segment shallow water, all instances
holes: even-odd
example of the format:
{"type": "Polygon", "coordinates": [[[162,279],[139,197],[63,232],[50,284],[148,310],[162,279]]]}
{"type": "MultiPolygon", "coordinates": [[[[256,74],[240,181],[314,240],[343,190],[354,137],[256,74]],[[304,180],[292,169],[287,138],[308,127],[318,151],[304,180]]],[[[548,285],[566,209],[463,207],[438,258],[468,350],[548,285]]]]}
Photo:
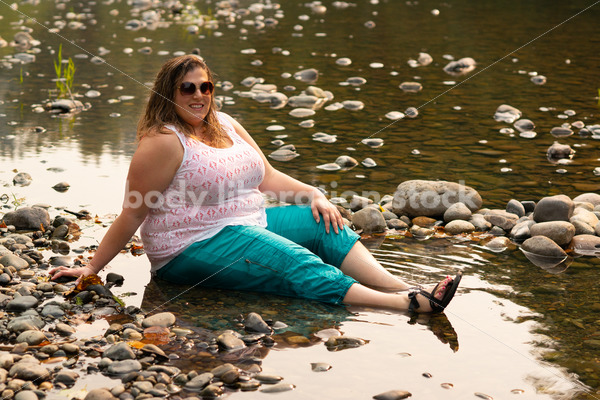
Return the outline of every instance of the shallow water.
{"type": "MultiPolygon", "coordinates": [[[[25,25],[39,42],[35,63],[0,68],[0,181],[11,202],[22,204],[44,203],[75,210],[86,208],[108,222],[120,208],[128,162],[135,148],[135,124],[148,92],[143,83],[151,82],[161,63],[175,52],[198,48],[221,80],[233,83],[233,90],[217,89],[217,95],[230,97],[222,109],[238,118],[268,154],[278,147],[270,143],[280,134],[286,144],[294,144],[300,156],[288,162],[271,161],[276,167],[302,180],[330,191],[331,196],[368,191],[374,198],[393,193],[396,186],[407,179],[439,179],[462,182],[480,191],[486,207],[503,207],[509,199],[530,200],[561,193],[573,196],[600,188],[594,169],[599,166],[597,140],[579,135],[558,139],[549,134],[552,127],[580,120],[587,125],[598,124],[598,5],[581,12],[594,2],[461,2],[358,2],[339,10],[326,0],[327,12],[319,16],[303,3],[280,1],[281,17],[277,26],[258,29],[243,22],[278,15],[269,7],[228,24],[221,21],[219,29],[200,28],[200,36],[187,33],[189,23],[179,22],[167,11],[163,16],[170,26],[134,31],[124,30],[125,22],[138,17],[126,2],[20,2],[17,12],[0,4],[0,37],[8,40],[25,25]],[[360,111],[317,109],[313,129],[297,125],[305,119],[289,116],[290,106],[277,111],[238,94],[249,89],[239,83],[248,76],[261,77],[291,97],[310,85],[281,75],[315,67],[321,74],[315,85],[334,94],[334,101],[361,100],[366,106],[360,111]],[[76,67],[74,92],[83,96],[90,88],[102,92],[99,98],[80,97],[93,107],[70,118],[56,118],[47,113],[34,113],[32,105],[48,100],[54,74],[53,61],[60,42],[64,58],[72,57],[76,67]],[[492,119],[497,106],[510,103],[536,124],[537,137],[528,139],[498,131],[511,125],[492,119]],[[360,161],[369,156],[379,165],[374,168],[358,166],[348,171],[325,172],[315,167],[333,161],[340,155],[349,155],[360,161]],[[442,70],[448,58],[474,57],[478,68],[464,76],[453,77],[442,70]],[[572,146],[577,152],[570,162],[558,165],[546,159],[546,150],[555,140],[572,146]],[[24,17],[33,16],[42,24],[56,26],[59,21],[81,21],[85,29],[62,28],[59,35],[76,43],[79,49],[24,17]],[[403,112],[410,106],[419,108],[419,117],[391,121],[384,116],[391,111],[403,112]],[[406,62],[423,51],[433,56],[433,64],[412,69],[406,62]],[[30,172],[33,185],[22,188],[11,185],[15,171],[30,172]],[[108,64],[96,65],[79,55],[97,54],[101,46],[111,51],[103,56],[108,64]],[[337,143],[322,144],[311,139],[316,131],[337,135],[337,143]],[[423,84],[421,93],[405,93],[397,87],[408,80],[423,84]],[[385,144],[376,150],[359,143],[366,137],[382,138],[385,144]],[[339,84],[351,77],[363,77],[368,82],[358,87],[339,84]],[[58,193],[50,187],[63,180],[72,185],[67,193],[58,193]],[[547,84],[538,87],[529,80],[534,73],[547,76],[547,84]],[[349,66],[338,66],[335,61],[343,56],[353,60],[349,66]],[[286,128],[273,133],[265,128],[276,124],[286,128]],[[146,45],[154,49],[150,55],[137,52],[146,45]],[[46,133],[31,132],[35,126],[44,126],[46,133]],[[376,24],[371,30],[363,25],[369,20],[376,24]],[[564,119],[566,109],[577,113],[564,119]],[[133,97],[112,103],[122,95],[133,97]],[[261,59],[262,67],[250,64],[261,59]]],[[[201,302],[196,291],[166,307],[181,310],[182,325],[234,329],[236,315],[249,311],[268,312],[306,336],[315,328],[333,327],[371,341],[365,347],[331,353],[320,343],[304,348],[275,347],[264,357],[263,370],[279,374],[299,387],[279,398],[342,398],[370,396],[391,389],[405,389],[425,397],[466,398],[479,391],[497,398],[508,398],[513,388],[526,390],[519,398],[569,397],[578,387],[577,378],[597,391],[600,386],[599,350],[582,347],[582,341],[598,336],[597,258],[577,258],[563,274],[552,274],[532,265],[517,248],[494,254],[476,242],[443,239],[418,240],[392,237],[369,241],[375,256],[394,273],[417,282],[434,282],[461,269],[465,274],[462,288],[446,315],[458,338],[458,352],[440,342],[426,325],[412,324],[408,315],[362,310],[324,312],[319,305],[233,293],[208,293],[201,302]],[[329,361],[333,370],[322,373],[310,372],[310,362],[329,361]],[[214,305],[218,298],[225,302],[217,314],[214,305]],[[441,389],[443,382],[454,383],[454,389],[441,389]],[[433,379],[422,378],[421,372],[431,372],[433,379]]],[[[148,276],[146,259],[121,256],[111,266],[128,278],[120,293],[138,293],[125,298],[128,304],[141,305],[148,276]]],[[[81,244],[96,242],[103,230],[100,226],[88,228],[81,244]]],[[[215,15],[215,3],[195,2],[200,13],[215,15]]],[[[0,48],[0,58],[15,54],[13,47],[0,48]]],[[[253,398],[267,395],[243,393],[231,396],[253,398]]],[[[188,19],[196,11],[191,7],[183,16],[188,19]]]]}

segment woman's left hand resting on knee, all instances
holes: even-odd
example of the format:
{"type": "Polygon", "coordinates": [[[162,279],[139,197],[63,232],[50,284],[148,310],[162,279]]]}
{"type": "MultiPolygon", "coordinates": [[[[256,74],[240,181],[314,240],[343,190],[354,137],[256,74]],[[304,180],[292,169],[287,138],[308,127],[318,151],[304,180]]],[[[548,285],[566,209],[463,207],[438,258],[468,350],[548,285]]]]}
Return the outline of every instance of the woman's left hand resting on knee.
{"type": "Polygon", "coordinates": [[[344,226],[342,217],[336,206],[331,203],[317,188],[299,181],[275,169],[269,162],[259,147],[242,125],[229,116],[226,116],[232,124],[237,134],[252,146],[256,150],[263,160],[265,167],[265,175],[263,181],[259,187],[260,191],[285,202],[296,203],[310,202],[313,215],[316,222],[319,223],[322,215],[324,221],[326,232],[330,234],[330,226],[333,226],[333,231],[337,234],[344,226]]]}

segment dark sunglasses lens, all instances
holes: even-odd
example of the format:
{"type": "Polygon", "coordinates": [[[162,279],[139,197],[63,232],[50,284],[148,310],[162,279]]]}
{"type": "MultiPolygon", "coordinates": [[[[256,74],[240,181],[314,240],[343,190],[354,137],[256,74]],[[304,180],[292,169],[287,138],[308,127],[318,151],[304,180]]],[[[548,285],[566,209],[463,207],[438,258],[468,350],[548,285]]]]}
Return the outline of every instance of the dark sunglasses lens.
{"type": "Polygon", "coordinates": [[[183,82],[180,87],[180,91],[182,95],[192,95],[194,94],[196,90],[196,86],[194,83],[190,82],[183,82]]]}
{"type": "Polygon", "coordinates": [[[200,89],[201,93],[205,94],[209,94],[213,92],[214,88],[214,86],[212,82],[205,82],[200,85],[200,89]]]}

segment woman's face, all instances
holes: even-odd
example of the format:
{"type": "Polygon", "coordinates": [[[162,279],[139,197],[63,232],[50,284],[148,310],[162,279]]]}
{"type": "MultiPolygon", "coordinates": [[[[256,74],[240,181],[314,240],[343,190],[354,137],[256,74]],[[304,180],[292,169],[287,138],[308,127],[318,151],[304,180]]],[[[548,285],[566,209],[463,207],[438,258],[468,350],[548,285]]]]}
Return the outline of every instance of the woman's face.
{"type": "Polygon", "coordinates": [[[184,76],[181,87],[184,89],[176,88],[174,99],[176,113],[183,121],[194,127],[201,126],[204,124],[204,119],[207,115],[211,105],[213,85],[208,79],[206,71],[201,68],[196,68],[188,73],[184,76]],[[201,92],[203,88],[205,92],[201,92]]]}

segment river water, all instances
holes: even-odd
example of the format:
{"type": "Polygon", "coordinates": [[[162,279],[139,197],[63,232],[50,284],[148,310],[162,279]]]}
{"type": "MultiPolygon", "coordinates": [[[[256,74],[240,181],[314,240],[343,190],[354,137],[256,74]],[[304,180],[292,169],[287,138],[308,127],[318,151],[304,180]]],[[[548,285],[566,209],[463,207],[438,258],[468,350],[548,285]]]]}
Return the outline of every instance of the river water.
{"type": "MultiPolygon", "coordinates": [[[[354,193],[380,198],[406,179],[429,179],[461,182],[478,190],[488,208],[504,208],[509,199],[534,200],[561,193],[572,197],[600,189],[594,169],[600,166],[596,139],[578,134],[558,139],[550,134],[552,127],[598,124],[599,52],[597,29],[600,7],[591,1],[388,1],[322,2],[325,12],[315,3],[289,1],[256,3],[243,0],[228,20],[216,1],[184,2],[180,13],[173,13],[165,1],[137,11],[135,6],[153,1],[32,1],[0,4],[0,37],[10,42],[17,31],[27,30],[39,43],[28,51],[36,61],[21,65],[10,60],[19,51],[10,46],[0,48],[0,179],[9,198],[6,205],[46,203],[55,214],[62,209],[88,209],[108,224],[120,208],[128,163],[135,149],[135,127],[151,83],[161,64],[174,54],[198,49],[221,81],[217,88],[225,112],[237,117],[268,155],[279,147],[275,140],[294,145],[299,156],[287,162],[272,160],[273,165],[296,178],[327,190],[333,198],[354,193]],[[365,107],[358,111],[320,109],[306,119],[290,116],[291,107],[273,109],[246,96],[243,79],[257,77],[290,97],[313,85],[334,94],[329,104],[358,99],[365,107]],[[63,60],[72,59],[76,68],[73,93],[91,108],[66,119],[38,110],[54,94],[54,61],[61,43],[63,60]],[[508,123],[494,121],[494,113],[501,104],[510,104],[535,123],[535,138],[524,137],[508,123]],[[318,168],[342,155],[373,159],[377,165],[330,172],[318,168]],[[558,163],[547,160],[546,151],[555,140],[576,150],[573,160],[558,163]],[[442,67],[463,57],[473,57],[477,68],[460,76],[448,75],[442,67]],[[312,84],[293,79],[296,72],[310,68],[319,70],[318,80],[312,84]],[[15,172],[30,172],[34,182],[25,188],[11,185],[15,172]],[[392,120],[385,115],[393,111],[404,112],[409,106],[418,108],[418,117],[392,120]],[[337,142],[326,144],[312,140],[317,131],[337,136],[337,142]],[[419,82],[423,90],[413,94],[398,88],[402,82],[419,82]],[[131,20],[153,19],[153,23],[136,30],[125,28],[131,20]],[[434,60],[427,66],[410,66],[423,51],[434,60]],[[382,146],[374,149],[361,143],[364,138],[383,138],[382,146]],[[51,188],[62,180],[72,185],[64,194],[51,188]],[[537,74],[547,77],[543,86],[530,81],[537,74]],[[362,86],[347,84],[351,77],[365,78],[362,86]],[[107,63],[93,63],[91,57],[101,55],[107,63]],[[310,118],[315,122],[311,128],[299,125],[310,118]],[[200,17],[209,22],[194,31],[200,17]],[[341,65],[340,58],[349,58],[350,65],[341,65]]],[[[110,266],[127,277],[121,292],[128,304],[177,312],[180,325],[195,329],[235,329],[237,315],[254,311],[290,326],[278,336],[278,345],[260,355],[264,371],[279,374],[298,388],[277,398],[366,398],[390,389],[408,390],[419,398],[474,398],[474,393],[484,393],[495,398],[590,398],[600,387],[599,350],[588,341],[600,335],[600,291],[596,283],[598,260],[592,257],[574,259],[563,273],[550,273],[531,264],[516,246],[499,253],[490,252],[478,240],[435,238],[423,241],[399,236],[363,238],[376,257],[395,274],[416,282],[430,283],[461,270],[465,276],[459,292],[445,316],[412,318],[408,315],[365,309],[342,309],[288,299],[239,293],[192,290],[178,296],[182,288],[146,288],[149,278],[146,258],[121,255],[110,266]],[[361,348],[330,352],[313,334],[329,327],[370,341],[361,348]],[[286,338],[293,334],[310,338],[310,345],[292,345],[286,338]],[[334,366],[329,372],[311,372],[312,362],[326,362],[334,366]]],[[[97,224],[88,227],[80,245],[95,244],[107,227],[97,224]]],[[[180,368],[200,369],[208,363],[181,350],[180,368]]],[[[259,393],[232,393],[233,398],[268,397],[259,393]]],[[[85,379],[88,388],[103,384],[100,379],[85,379]]]]}

